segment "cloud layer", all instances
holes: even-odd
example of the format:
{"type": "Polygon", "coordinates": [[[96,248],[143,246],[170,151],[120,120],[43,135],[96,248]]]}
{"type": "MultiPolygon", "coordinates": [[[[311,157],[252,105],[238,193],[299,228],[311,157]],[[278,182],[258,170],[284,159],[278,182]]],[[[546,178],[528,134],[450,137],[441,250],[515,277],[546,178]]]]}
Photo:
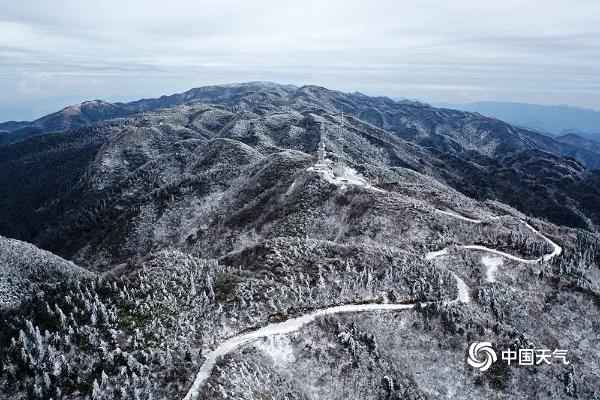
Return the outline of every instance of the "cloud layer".
{"type": "Polygon", "coordinates": [[[125,100],[171,93],[209,84],[255,80],[266,80],[299,84],[313,83],[343,90],[423,99],[429,101],[466,102],[478,100],[504,100],[600,107],[600,2],[592,0],[557,1],[506,0],[501,2],[420,0],[330,1],[143,1],[139,0],[90,2],[63,0],[32,2],[5,0],[0,5],[0,90],[5,94],[0,101],[0,119],[29,119],[69,104],[89,99],[125,100]]]}

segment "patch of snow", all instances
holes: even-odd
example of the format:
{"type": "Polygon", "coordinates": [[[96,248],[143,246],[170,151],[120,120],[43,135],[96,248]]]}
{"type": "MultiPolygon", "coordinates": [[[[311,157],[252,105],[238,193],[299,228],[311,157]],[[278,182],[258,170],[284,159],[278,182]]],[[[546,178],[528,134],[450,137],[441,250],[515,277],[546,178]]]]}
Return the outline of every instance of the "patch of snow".
{"type": "Polygon", "coordinates": [[[486,268],[486,281],[492,283],[496,281],[495,274],[498,268],[498,267],[502,266],[503,262],[502,258],[493,256],[484,255],[481,259],[481,261],[486,268]]]}
{"type": "Polygon", "coordinates": [[[289,319],[283,322],[268,325],[255,331],[236,336],[224,342],[212,352],[208,356],[197,375],[184,400],[192,400],[198,398],[203,383],[209,378],[213,368],[219,358],[225,355],[238,347],[261,338],[278,335],[287,334],[297,331],[307,324],[315,321],[318,317],[340,313],[361,312],[381,310],[404,310],[414,308],[416,304],[388,304],[372,303],[370,304],[356,304],[337,306],[324,309],[296,318],[289,319]]]}
{"type": "Polygon", "coordinates": [[[257,342],[255,347],[270,357],[276,365],[287,365],[293,363],[295,360],[293,349],[288,339],[281,336],[271,336],[258,341],[257,342]]]}
{"type": "Polygon", "coordinates": [[[290,185],[285,194],[286,196],[290,195],[296,186],[296,180],[294,180],[290,185]]]}
{"type": "Polygon", "coordinates": [[[431,260],[438,257],[443,256],[448,254],[448,248],[444,248],[444,249],[438,251],[428,252],[425,256],[426,260],[431,260]]]}
{"type": "Polygon", "coordinates": [[[457,247],[461,249],[466,249],[483,251],[498,255],[519,262],[531,264],[538,263],[540,259],[526,259],[506,253],[504,252],[479,245],[462,245],[457,247]]]}
{"type": "Polygon", "coordinates": [[[469,288],[466,284],[457,274],[453,273],[457,283],[458,295],[458,301],[463,303],[467,303],[470,302],[469,288]]]}
{"type": "Polygon", "coordinates": [[[330,160],[326,159],[307,169],[307,171],[311,171],[316,172],[322,176],[327,181],[335,185],[343,187],[350,185],[361,186],[378,192],[382,192],[384,191],[369,184],[366,178],[365,178],[354,169],[341,163],[334,163],[330,160]]]}

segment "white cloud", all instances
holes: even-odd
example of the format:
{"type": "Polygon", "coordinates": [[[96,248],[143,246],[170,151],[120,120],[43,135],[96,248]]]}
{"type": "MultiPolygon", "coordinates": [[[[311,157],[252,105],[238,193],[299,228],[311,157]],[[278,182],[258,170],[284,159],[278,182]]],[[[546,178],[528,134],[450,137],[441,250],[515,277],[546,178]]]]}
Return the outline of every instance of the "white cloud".
{"type": "MultiPolygon", "coordinates": [[[[0,101],[0,119],[11,118],[3,109],[13,114],[17,104],[30,105],[33,86],[49,111],[64,105],[54,102],[98,97],[116,99],[158,95],[205,84],[262,79],[302,84],[315,83],[345,90],[356,90],[393,96],[419,97],[434,101],[461,101],[465,98],[511,100],[546,103],[567,103],[600,108],[600,100],[596,95],[600,82],[600,3],[592,0],[560,1],[556,0],[530,1],[506,0],[501,2],[420,0],[332,1],[145,1],[139,0],[90,2],[59,0],[39,2],[5,0],[0,5],[0,90],[15,94],[0,101]]],[[[24,112],[13,117],[33,117],[41,108],[24,107],[24,112]]]]}

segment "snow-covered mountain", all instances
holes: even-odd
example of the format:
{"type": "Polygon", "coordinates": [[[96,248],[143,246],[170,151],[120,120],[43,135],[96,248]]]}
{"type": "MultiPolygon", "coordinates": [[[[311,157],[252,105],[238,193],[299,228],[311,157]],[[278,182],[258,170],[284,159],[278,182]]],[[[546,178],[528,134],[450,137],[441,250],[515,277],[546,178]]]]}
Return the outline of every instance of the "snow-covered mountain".
{"type": "Polygon", "coordinates": [[[268,82],[248,82],[195,88],[182,93],[124,103],[113,104],[98,100],[90,101],[69,107],[31,122],[8,122],[0,124],[0,144],[9,143],[42,133],[82,127],[101,121],[127,116],[132,114],[177,106],[192,102],[199,102],[236,109],[263,107],[268,108],[286,106],[296,110],[303,110],[317,107],[335,113],[343,111],[381,128],[395,133],[406,139],[441,149],[445,152],[454,152],[458,149],[475,151],[490,156],[531,148],[535,148],[564,156],[571,156],[593,168],[600,168],[600,154],[591,150],[585,145],[562,142],[535,131],[511,126],[501,121],[474,113],[432,107],[424,103],[406,100],[394,101],[385,97],[369,97],[358,92],[345,93],[311,85],[299,87],[268,82]]]}
{"type": "Polygon", "coordinates": [[[194,89],[183,94],[116,106],[136,111],[130,115],[0,146],[0,234],[35,244],[100,275],[46,286],[37,285],[34,294],[15,309],[0,315],[0,393],[7,398],[58,398],[317,399],[530,398],[590,397],[600,390],[595,376],[600,360],[594,350],[600,293],[599,174],[589,167],[594,155],[586,162],[564,154],[570,145],[540,140],[534,134],[479,115],[435,108],[427,105],[332,91],[317,86],[293,87],[265,82],[194,89]],[[570,364],[519,368],[498,363],[483,373],[466,363],[467,348],[472,341],[489,341],[499,348],[547,347],[568,349],[570,364]]]}

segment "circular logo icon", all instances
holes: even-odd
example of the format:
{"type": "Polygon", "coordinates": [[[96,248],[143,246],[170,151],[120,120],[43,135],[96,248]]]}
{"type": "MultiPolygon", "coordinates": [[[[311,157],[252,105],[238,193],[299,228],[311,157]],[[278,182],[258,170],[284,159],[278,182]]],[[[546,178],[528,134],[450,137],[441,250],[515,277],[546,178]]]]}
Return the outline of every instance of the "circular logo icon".
{"type": "Polygon", "coordinates": [[[475,368],[478,368],[481,372],[488,370],[493,363],[497,361],[497,356],[490,342],[475,342],[471,344],[469,350],[469,354],[467,362],[475,368]]]}

